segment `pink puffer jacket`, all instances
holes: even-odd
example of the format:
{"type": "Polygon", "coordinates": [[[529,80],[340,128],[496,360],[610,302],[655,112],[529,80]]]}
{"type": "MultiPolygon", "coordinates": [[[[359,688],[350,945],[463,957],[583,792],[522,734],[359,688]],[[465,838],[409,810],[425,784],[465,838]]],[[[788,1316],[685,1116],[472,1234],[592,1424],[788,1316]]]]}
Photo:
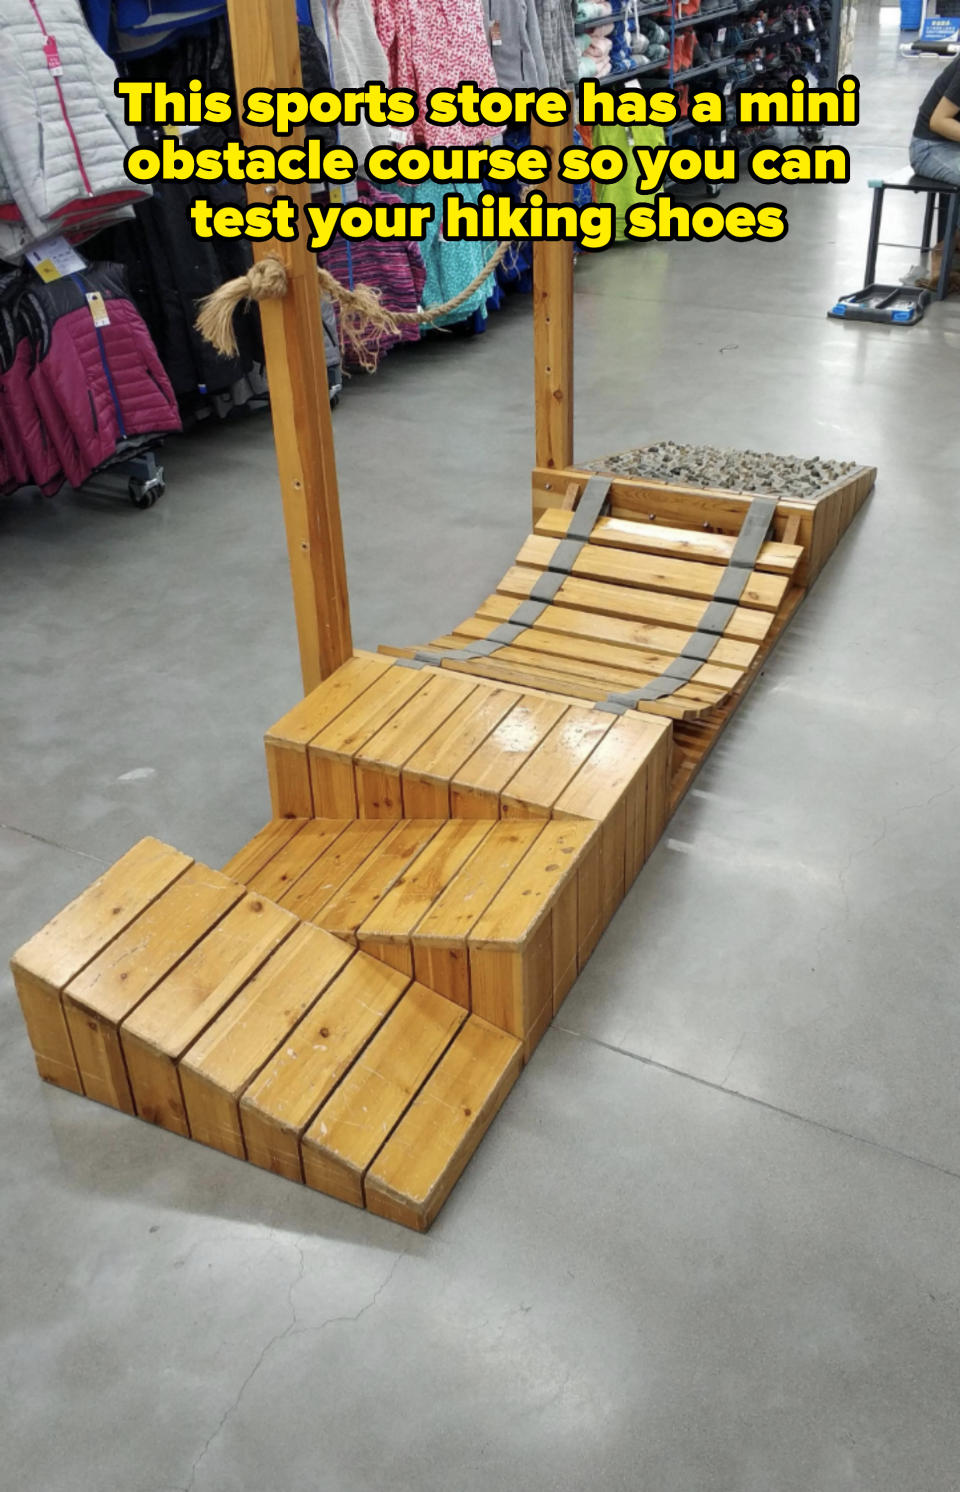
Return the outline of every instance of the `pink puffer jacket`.
{"type": "MultiPolygon", "coordinates": [[[[100,264],[46,285],[34,280],[17,301],[17,313],[31,345],[32,361],[27,384],[62,471],[72,486],[80,486],[95,469],[181,426],[174,393],[143,320],[126,293],[122,270],[116,265],[100,264]],[[97,327],[87,295],[99,291],[108,322],[97,327]]],[[[32,470],[42,465],[35,426],[23,431],[32,470]]]]}

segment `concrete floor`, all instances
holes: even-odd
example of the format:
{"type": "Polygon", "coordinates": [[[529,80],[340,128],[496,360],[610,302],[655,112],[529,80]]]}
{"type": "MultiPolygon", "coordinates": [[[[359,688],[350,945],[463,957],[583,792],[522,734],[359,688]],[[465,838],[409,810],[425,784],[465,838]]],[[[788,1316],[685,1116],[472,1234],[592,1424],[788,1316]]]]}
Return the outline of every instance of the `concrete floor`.
{"type": "MultiPolygon", "coordinates": [[[[898,59],[897,11],[862,8],[856,60],[865,88],[851,186],[787,189],[791,230],[782,246],[634,246],[581,262],[577,272],[578,452],[585,459],[661,436],[858,459],[879,465],[881,483],[675,819],[430,1235],[424,1239],[38,1082],[8,977],[2,980],[0,1312],[4,1338],[0,1486],[49,1492],[240,1492],[263,1487],[334,1492],[623,1489],[627,1492],[947,1492],[960,1486],[960,1117],[956,894],[958,870],[957,399],[960,316],[939,306],[914,330],[845,327],[823,319],[829,302],[861,284],[871,176],[902,163],[914,108],[937,65],[898,59]]],[[[2,948],[11,950],[139,836],[151,832],[218,864],[268,816],[260,735],[298,696],[296,655],[271,438],[264,420],[170,444],[168,497],[148,514],[87,495],[0,503],[2,948]]],[[[357,643],[427,640],[464,616],[498,579],[527,528],[531,428],[529,304],[516,303],[477,341],[420,346],[350,388],[336,419],[357,643]]],[[[888,237],[916,237],[918,212],[894,203],[888,237]]]]}

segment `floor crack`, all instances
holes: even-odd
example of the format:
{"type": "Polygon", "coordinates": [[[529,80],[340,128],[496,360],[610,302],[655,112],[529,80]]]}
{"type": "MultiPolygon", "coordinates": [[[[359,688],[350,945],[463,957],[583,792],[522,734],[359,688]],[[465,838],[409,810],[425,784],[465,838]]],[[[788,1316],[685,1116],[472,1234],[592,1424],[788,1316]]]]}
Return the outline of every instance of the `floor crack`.
{"type": "Polygon", "coordinates": [[[299,1327],[294,1293],[304,1276],[305,1264],[302,1242],[294,1243],[299,1259],[298,1271],[289,1288],[287,1297],[290,1317],[285,1326],[266,1343],[232,1401],[207,1439],[192,1465],[189,1478],[182,1492],[193,1492],[198,1471],[208,1452],[240,1405],[248,1388],[272,1350],[290,1335],[298,1336],[321,1331],[332,1323],[357,1321],[375,1306],[381,1295],[390,1283],[401,1261],[406,1255],[407,1249],[402,1250],[394,1260],[386,1276],[370,1298],[355,1314],[331,1317],[314,1327],[299,1327]]]}
{"type": "Polygon", "coordinates": [[[25,837],[35,842],[51,847],[84,859],[90,860],[99,865],[105,866],[111,863],[103,858],[61,843],[11,824],[0,822],[0,831],[4,831],[25,837]]]}
{"type": "Polygon", "coordinates": [[[290,1318],[285,1326],[267,1341],[232,1402],[227,1408],[192,1464],[188,1481],[182,1492],[192,1492],[200,1466],[227,1423],[239,1407],[250,1384],[259,1371],[268,1355],[277,1344],[291,1334],[297,1322],[297,1313],[293,1298],[294,1292],[302,1280],[305,1272],[305,1261],[302,1244],[296,1241],[293,1245],[298,1255],[298,1270],[289,1287],[287,1298],[290,1318]]]}

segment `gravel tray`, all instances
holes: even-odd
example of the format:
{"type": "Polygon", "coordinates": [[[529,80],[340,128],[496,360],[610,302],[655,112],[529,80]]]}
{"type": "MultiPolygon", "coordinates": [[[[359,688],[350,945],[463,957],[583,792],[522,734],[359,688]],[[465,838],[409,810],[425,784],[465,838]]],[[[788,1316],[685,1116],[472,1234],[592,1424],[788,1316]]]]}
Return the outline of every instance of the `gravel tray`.
{"type": "Polygon", "coordinates": [[[775,454],[662,442],[620,453],[588,464],[588,470],[682,485],[808,499],[817,497],[822,490],[859,469],[856,463],[780,456],[775,454]]]}

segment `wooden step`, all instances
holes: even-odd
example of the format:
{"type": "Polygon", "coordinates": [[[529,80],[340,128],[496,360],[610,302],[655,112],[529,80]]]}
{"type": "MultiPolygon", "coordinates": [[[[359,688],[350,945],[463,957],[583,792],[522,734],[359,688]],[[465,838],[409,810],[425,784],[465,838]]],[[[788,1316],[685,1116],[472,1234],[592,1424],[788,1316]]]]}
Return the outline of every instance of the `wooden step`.
{"type": "Polygon", "coordinates": [[[506,1034],[471,1015],[368,1170],[364,1184],[367,1209],[391,1220],[423,1232],[429,1227],[519,1075],[520,1055],[516,1042],[506,1034]]]}
{"type": "MultiPolygon", "coordinates": [[[[606,716],[606,733],[611,734],[609,774],[598,763],[571,794],[563,773],[541,781],[545,797],[556,792],[566,797],[551,820],[548,807],[511,814],[505,802],[505,817],[391,822],[376,820],[287,820],[296,830],[250,880],[250,893],[261,893],[265,883],[284,885],[281,907],[362,950],[522,1039],[527,1058],[595,945],[604,915],[611,915],[647,853],[647,803],[657,800],[646,779],[659,783],[667,738],[654,724],[654,740],[644,742],[634,722],[606,716]],[[511,992],[506,1014],[490,999],[490,969],[500,968],[511,992]],[[310,831],[317,843],[333,842],[308,866],[298,851],[310,831]],[[483,993],[475,991],[478,968],[485,971],[483,993]],[[604,798],[599,776],[609,775],[610,789],[604,798]],[[323,894],[315,898],[304,891],[322,885],[323,894]],[[496,909],[496,927],[488,925],[491,908],[496,909]],[[588,812],[574,812],[580,801],[588,812]]],[[[255,838],[262,844],[271,837],[269,827],[255,838]]],[[[651,836],[659,832],[651,806],[651,836]]]]}
{"type": "MultiPolygon", "coordinates": [[[[350,802],[369,830],[356,829],[359,866],[363,844],[385,844],[390,823],[413,817],[412,807],[430,806],[433,813],[462,818],[494,818],[502,816],[549,816],[619,717],[585,708],[568,695],[503,689],[481,680],[474,684],[438,668],[404,669],[398,664],[363,682],[361,697],[316,738],[284,741],[282,721],[268,735],[269,750],[294,758],[299,754],[311,788],[310,803],[350,802]],[[356,706],[363,703],[366,722],[380,722],[364,740],[356,706]],[[342,721],[344,727],[333,748],[331,730],[342,721]],[[439,727],[436,723],[444,708],[450,711],[439,727]],[[404,681],[398,695],[394,674],[404,681]]],[[[350,816],[338,827],[315,806],[316,823],[288,840],[285,855],[258,862],[270,839],[246,851],[260,867],[247,883],[308,918],[315,915],[338,883],[336,876],[323,881],[323,868],[302,833],[307,832],[333,863],[347,848],[336,840],[350,816]],[[309,863],[316,886],[299,881],[309,863]],[[298,899],[290,901],[286,889],[299,883],[298,899]]],[[[636,730],[628,757],[635,772],[642,775],[651,769],[645,759],[670,735],[667,720],[654,723],[646,713],[635,712],[636,730]]],[[[320,716],[329,715],[324,693],[333,687],[341,704],[347,697],[336,674],[315,692],[320,716]]],[[[294,814],[298,794],[274,803],[279,816],[294,814]]],[[[273,779],[291,781],[294,769],[287,767],[273,779]]],[[[571,673],[563,682],[579,684],[571,673]]]]}
{"type": "MultiPolygon", "coordinates": [[[[217,872],[153,840],[142,842],[23,948],[13,964],[17,987],[45,1055],[52,1011],[75,1057],[49,1067],[50,1080],[276,1173],[422,1229],[432,1221],[520,1071],[523,1043],[399,971],[217,872]]],[[[291,854],[315,823],[287,819],[288,833],[274,821],[230,862],[263,874],[271,860],[291,854]]],[[[413,826],[385,826],[393,843],[413,826]]]]}
{"type": "Polygon", "coordinates": [[[18,996],[41,1078],[81,1094],[83,1087],[64,1013],[62,998],[64,989],[165,890],[192,866],[191,858],[152,837],[141,841],[14,954],[11,964],[18,996]]]}

